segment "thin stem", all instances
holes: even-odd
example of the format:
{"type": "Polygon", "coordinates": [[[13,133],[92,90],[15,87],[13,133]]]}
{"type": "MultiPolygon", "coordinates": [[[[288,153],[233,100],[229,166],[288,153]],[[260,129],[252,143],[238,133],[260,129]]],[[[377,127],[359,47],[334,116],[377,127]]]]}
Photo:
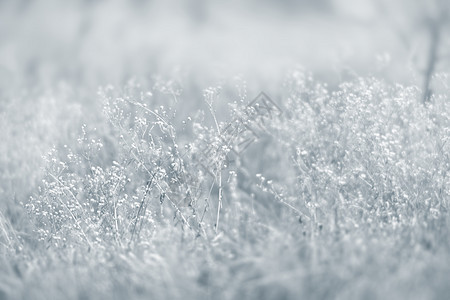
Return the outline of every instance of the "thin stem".
{"type": "Polygon", "coordinates": [[[218,204],[216,220],[215,229],[216,235],[218,231],[220,217],[220,213],[222,206],[223,191],[222,184],[222,173],[220,169],[219,170],[219,176],[218,174],[219,180],[219,185],[218,200],[218,204]]]}

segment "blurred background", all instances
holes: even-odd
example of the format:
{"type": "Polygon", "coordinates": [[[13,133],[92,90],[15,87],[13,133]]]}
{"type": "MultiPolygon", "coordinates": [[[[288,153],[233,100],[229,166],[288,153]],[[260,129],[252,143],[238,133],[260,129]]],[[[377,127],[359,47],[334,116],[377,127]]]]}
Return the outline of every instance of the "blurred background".
{"type": "Polygon", "coordinates": [[[46,85],[51,86],[60,81],[95,87],[109,83],[119,84],[131,77],[147,77],[155,74],[187,77],[194,82],[201,82],[202,88],[228,77],[240,75],[255,85],[269,87],[290,69],[300,65],[331,85],[358,75],[372,75],[407,84],[419,84],[426,68],[433,39],[430,28],[442,27],[438,50],[440,58],[436,71],[448,69],[449,38],[444,29],[450,26],[438,25],[449,5],[445,0],[390,1],[386,0],[287,0],[212,1],[202,0],[169,1],[159,0],[107,1],[103,0],[65,1],[49,0],[43,1],[21,0],[12,1],[2,0],[0,4],[0,88],[7,89],[16,86],[46,85]]]}

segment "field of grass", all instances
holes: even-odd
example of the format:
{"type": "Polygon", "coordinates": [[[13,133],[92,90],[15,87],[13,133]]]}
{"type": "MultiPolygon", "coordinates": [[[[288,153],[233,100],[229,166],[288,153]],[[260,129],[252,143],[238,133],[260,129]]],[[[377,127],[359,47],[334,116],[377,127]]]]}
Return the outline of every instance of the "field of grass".
{"type": "MultiPolygon", "coordinates": [[[[224,74],[222,65],[213,72],[196,58],[177,57],[190,65],[187,72],[165,68],[174,56],[155,52],[136,54],[138,49],[155,49],[151,43],[145,47],[133,37],[107,52],[116,36],[102,36],[110,19],[92,25],[83,7],[67,11],[57,6],[54,13],[42,4],[26,11],[22,26],[10,16],[20,16],[21,6],[1,4],[6,27],[17,33],[0,40],[0,151],[0,299],[447,299],[450,292],[450,92],[448,74],[439,71],[433,78],[433,94],[429,102],[422,103],[422,91],[413,80],[404,85],[381,73],[345,76],[331,79],[318,69],[319,77],[300,67],[261,66],[261,70],[274,69],[270,76],[258,74],[258,69],[248,61],[247,72],[235,77],[233,66],[224,74]],[[68,34],[66,42],[52,24],[40,24],[34,34],[25,34],[39,16],[53,17],[59,13],[67,17],[60,31],[68,34]],[[86,35],[73,29],[82,23],[79,16],[86,16],[86,35]],[[104,47],[92,55],[92,41],[104,47]],[[38,44],[44,34],[49,47],[38,44]]],[[[122,17],[131,22],[123,30],[128,33],[142,25],[139,20],[122,17]]],[[[99,6],[89,11],[94,19],[104,17],[99,6]]],[[[103,4],[120,19],[120,6],[103,4]]],[[[266,54],[260,53],[253,59],[263,61],[266,54]]]]}

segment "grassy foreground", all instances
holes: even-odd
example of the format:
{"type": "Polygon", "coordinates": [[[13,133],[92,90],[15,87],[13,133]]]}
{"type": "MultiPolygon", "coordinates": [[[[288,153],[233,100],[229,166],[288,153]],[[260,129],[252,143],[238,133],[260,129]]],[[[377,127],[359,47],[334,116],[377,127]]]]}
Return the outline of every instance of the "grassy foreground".
{"type": "Polygon", "coordinates": [[[450,293],[450,141],[450,90],[442,77],[430,104],[420,105],[420,89],[386,83],[372,78],[358,78],[332,89],[300,71],[289,73],[277,95],[247,95],[245,87],[229,88],[220,86],[204,90],[203,99],[195,99],[174,82],[140,84],[133,80],[123,87],[104,87],[97,94],[80,95],[75,87],[61,86],[51,91],[38,90],[14,96],[4,94],[1,108],[0,257],[0,299],[446,299],[450,293]]]}

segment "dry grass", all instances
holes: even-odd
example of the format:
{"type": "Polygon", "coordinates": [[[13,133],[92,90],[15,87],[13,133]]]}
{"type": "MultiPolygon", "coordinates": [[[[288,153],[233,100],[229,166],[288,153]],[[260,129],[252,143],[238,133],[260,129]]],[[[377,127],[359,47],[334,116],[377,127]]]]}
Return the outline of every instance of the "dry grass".
{"type": "MultiPolygon", "coordinates": [[[[166,104],[175,94],[161,92],[161,86],[145,87],[133,80],[122,89],[104,88],[87,109],[92,109],[87,118],[56,105],[54,115],[68,114],[72,118],[54,119],[50,125],[39,114],[30,120],[38,124],[19,134],[34,150],[44,146],[30,137],[47,127],[54,145],[45,156],[42,171],[35,169],[17,176],[32,181],[13,199],[14,189],[6,190],[0,217],[1,267],[0,296],[7,299],[94,299],[98,298],[169,299],[275,299],[378,298],[443,299],[448,292],[449,258],[449,133],[450,123],[448,91],[439,92],[428,106],[419,105],[420,91],[412,87],[393,86],[372,78],[362,78],[342,84],[337,91],[332,91],[303,72],[297,71],[289,75],[280,91],[277,114],[270,114],[241,93],[228,100],[221,97],[224,89],[208,89],[202,113],[179,118],[176,102],[166,104]],[[218,113],[216,107],[224,100],[230,103],[230,114],[218,113]],[[64,133],[56,124],[67,121],[64,133]]],[[[4,169],[17,172],[21,169],[3,162],[4,169]]],[[[180,103],[191,96],[176,94],[180,103]]],[[[12,128],[2,133],[11,140],[12,128]]],[[[24,161],[35,161],[31,154],[24,161]]],[[[4,154],[13,155],[14,147],[4,154]]],[[[7,114],[13,122],[15,114],[7,114]]]]}

